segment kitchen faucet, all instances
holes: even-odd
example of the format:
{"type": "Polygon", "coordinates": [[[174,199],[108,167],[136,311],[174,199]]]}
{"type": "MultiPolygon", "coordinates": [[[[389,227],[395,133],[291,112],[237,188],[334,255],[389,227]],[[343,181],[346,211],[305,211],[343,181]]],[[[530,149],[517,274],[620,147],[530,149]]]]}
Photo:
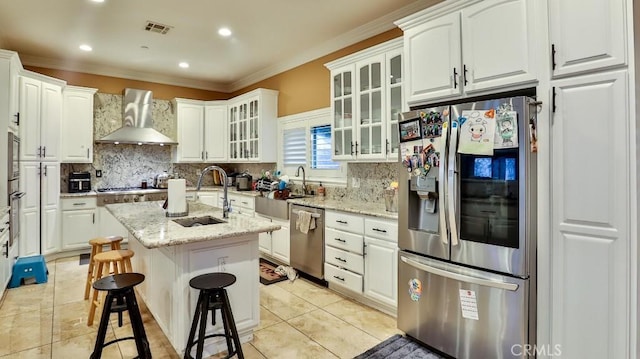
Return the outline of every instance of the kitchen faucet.
{"type": "Polygon", "coordinates": [[[213,170],[217,170],[220,174],[222,176],[222,180],[224,192],[223,207],[223,218],[228,219],[229,206],[228,203],[227,180],[227,174],[222,168],[218,166],[213,165],[205,168],[200,174],[197,184],[196,192],[200,190],[202,182],[203,176],[208,172],[213,170]]]}
{"type": "Polygon", "coordinates": [[[297,169],[295,175],[296,177],[300,177],[299,176],[300,169],[302,169],[303,179],[303,194],[306,195],[307,195],[306,179],[305,174],[305,170],[303,166],[301,164],[297,169]]]}

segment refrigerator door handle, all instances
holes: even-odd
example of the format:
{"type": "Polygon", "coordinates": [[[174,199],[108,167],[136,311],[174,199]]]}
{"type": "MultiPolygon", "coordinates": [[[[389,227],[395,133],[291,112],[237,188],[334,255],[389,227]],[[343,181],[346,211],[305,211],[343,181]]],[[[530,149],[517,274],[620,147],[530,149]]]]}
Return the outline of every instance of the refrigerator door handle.
{"type": "MultiPolygon", "coordinates": [[[[439,164],[439,170],[438,179],[440,182],[438,186],[439,197],[438,202],[438,209],[440,213],[439,217],[440,225],[440,232],[441,242],[444,244],[448,244],[448,234],[446,220],[445,216],[446,210],[445,200],[448,194],[446,176],[446,161],[442,160],[439,164]]],[[[447,122],[443,123],[443,133],[441,137],[441,141],[442,147],[440,148],[445,148],[447,140],[448,135],[447,122]]],[[[446,157],[446,149],[443,155],[443,159],[447,158],[446,157]]]]}
{"type": "Polygon", "coordinates": [[[512,291],[516,291],[519,286],[518,284],[506,282],[490,280],[466,275],[452,272],[433,267],[428,265],[404,256],[400,256],[401,261],[415,268],[440,276],[463,282],[512,291]]]}
{"type": "Polygon", "coordinates": [[[450,121],[451,125],[451,132],[448,151],[448,167],[447,165],[448,178],[447,182],[448,188],[448,193],[447,197],[448,201],[448,211],[449,223],[451,238],[451,244],[456,247],[459,243],[459,237],[457,224],[456,203],[455,193],[456,191],[456,167],[458,132],[459,122],[455,119],[450,121]]]}

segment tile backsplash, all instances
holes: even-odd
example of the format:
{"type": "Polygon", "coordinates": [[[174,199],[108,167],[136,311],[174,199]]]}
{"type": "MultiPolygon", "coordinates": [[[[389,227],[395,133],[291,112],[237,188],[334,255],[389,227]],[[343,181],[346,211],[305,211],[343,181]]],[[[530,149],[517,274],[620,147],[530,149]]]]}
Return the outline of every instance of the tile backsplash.
{"type": "MultiPolygon", "coordinates": [[[[195,186],[201,171],[210,164],[202,163],[192,164],[172,163],[171,146],[94,144],[94,159],[92,164],[61,164],[61,192],[68,192],[68,173],[75,171],[89,171],[92,177],[92,188],[117,187],[133,187],[140,186],[142,181],[152,179],[155,175],[166,171],[171,174],[175,173],[181,178],[185,178],[188,186],[195,186]],[[96,170],[102,170],[102,177],[96,178],[96,170]]],[[[322,184],[326,189],[326,197],[334,199],[346,199],[384,203],[383,189],[397,178],[398,165],[394,163],[348,163],[347,168],[347,187],[322,184]]],[[[122,127],[122,95],[96,93],[94,100],[94,139],[100,138],[122,127]]],[[[171,101],[154,99],[152,111],[155,129],[172,138],[176,138],[176,125],[175,112],[171,101]]],[[[217,164],[229,173],[248,171],[256,180],[263,171],[276,169],[276,163],[260,163],[256,164],[234,163],[232,164],[217,164]]],[[[209,174],[203,178],[203,186],[213,185],[213,176],[209,174]]],[[[299,190],[299,181],[294,178],[294,190],[299,190]]],[[[314,192],[318,187],[317,183],[309,186],[314,192]]]]}

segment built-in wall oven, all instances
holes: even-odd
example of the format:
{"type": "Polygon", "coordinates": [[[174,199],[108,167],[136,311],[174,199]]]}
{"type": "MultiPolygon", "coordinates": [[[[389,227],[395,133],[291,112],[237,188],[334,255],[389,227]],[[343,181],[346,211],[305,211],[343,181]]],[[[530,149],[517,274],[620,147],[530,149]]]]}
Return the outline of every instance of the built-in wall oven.
{"type": "Polygon", "coordinates": [[[21,198],[26,194],[20,191],[19,184],[20,168],[20,164],[19,160],[20,156],[20,139],[14,134],[9,131],[8,148],[8,204],[11,208],[10,213],[10,229],[9,248],[8,252],[11,252],[14,245],[18,242],[20,231],[19,215],[21,198]]]}

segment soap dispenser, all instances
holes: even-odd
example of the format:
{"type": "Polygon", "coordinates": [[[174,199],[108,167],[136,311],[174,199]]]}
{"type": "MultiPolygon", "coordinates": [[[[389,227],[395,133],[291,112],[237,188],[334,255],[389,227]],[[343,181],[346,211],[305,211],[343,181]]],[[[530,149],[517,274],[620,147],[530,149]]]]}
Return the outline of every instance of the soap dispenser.
{"type": "Polygon", "coordinates": [[[322,184],[321,181],[317,190],[317,193],[321,200],[325,198],[325,189],[322,184]]]}

